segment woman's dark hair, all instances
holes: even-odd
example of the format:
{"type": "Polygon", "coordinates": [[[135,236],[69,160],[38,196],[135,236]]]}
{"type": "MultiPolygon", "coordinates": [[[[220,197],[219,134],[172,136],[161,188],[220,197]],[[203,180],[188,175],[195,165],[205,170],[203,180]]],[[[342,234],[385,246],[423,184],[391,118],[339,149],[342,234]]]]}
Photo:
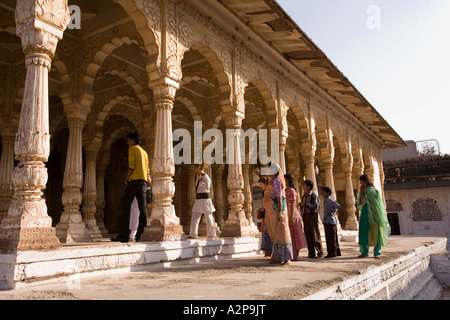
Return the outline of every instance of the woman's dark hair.
{"type": "Polygon", "coordinates": [[[133,132],[128,134],[125,136],[129,139],[130,139],[134,140],[137,145],[140,145],[141,143],[141,137],[135,132],[133,132]]]}
{"type": "Polygon", "coordinates": [[[258,182],[263,183],[266,185],[270,184],[269,183],[269,178],[265,176],[261,176],[258,182]]]}
{"type": "Polygon", "coordinates": [[[288,173],[284,175],[285,180],[287,185],[294,189],[295,190],[296,190],[294,184],[294,179],[292,175],[288,173]]]}
{"type": "Polygon", "coordinates": [[[365,175],[361,175],[359,178],[360,181],[366,181],[369,185],[373,186],[373,183],[371,179],[368,175],[364,174],[365,175]]]}
{"type": "Polygon", "coordinates": [[[310,190],[312,190],[314,186],[314,183],[310,180],[306,180],[305,179],[304,184],[310,188],[310,190]]]}

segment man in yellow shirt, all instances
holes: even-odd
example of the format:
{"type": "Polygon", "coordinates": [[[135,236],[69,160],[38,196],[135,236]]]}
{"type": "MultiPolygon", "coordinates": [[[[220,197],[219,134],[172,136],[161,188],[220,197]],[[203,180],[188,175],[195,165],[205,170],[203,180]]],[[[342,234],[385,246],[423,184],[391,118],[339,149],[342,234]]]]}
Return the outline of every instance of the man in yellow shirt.
{"type": "Polygon", "coordinates": [[[136,198],[140,212],[139,217],[139,226],[136,235],[136,241],[138,241],[147,223],[147,215],[146,190],[151,182],[150,177],[148,153],[140,147],[141,139],[137,133],[130,133],[127,135],[128,155],[128,169],[125,181],[126,189],[122,201],[122,207],[119,219],[119,233],[117,237],[110,240],[114,241],[123,242],[134,241],[134,239],[129,238],[130,232],[129,226],[130,224],[130,212],[132,201],[136,198]]]}

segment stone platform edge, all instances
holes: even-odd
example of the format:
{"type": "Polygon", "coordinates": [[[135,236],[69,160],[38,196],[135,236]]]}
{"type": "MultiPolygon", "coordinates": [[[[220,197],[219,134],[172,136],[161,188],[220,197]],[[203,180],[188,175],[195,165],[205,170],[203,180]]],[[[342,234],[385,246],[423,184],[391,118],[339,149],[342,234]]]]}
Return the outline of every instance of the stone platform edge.
{"type": "Polygon", "coordinates": [[[203,262],[260,254],[260,238],[242,238],[199,239],[183,241],[167,242],[157,242],[122,244],[118,243],[99,243],[92,245],[65,246],[55,251],[41,252],[26,251],[15,254],[0,254],[0,290],[8,290],[22,288],[32,285],[50,283],[58,281],[70,281],[75,278],[79,279],[88,277],[134,271],[142,271],[154,268],[203,262]]]}
{"type": "Polygon", "coordinates": [[[379,266],[374,265],[367,268],[366,272],[345,280],[342,282],[315,293],[302,300],[409,300],[413,299],[422,300],[433,300],[438,299],[443,290],[443,286],[436,278],[432,270],[431,261],[432,256],[446,250],[448,238],[440,238],[432,244],[422,246],[417,248],[410,253],[392,261],[386,263],[379,266]]]}

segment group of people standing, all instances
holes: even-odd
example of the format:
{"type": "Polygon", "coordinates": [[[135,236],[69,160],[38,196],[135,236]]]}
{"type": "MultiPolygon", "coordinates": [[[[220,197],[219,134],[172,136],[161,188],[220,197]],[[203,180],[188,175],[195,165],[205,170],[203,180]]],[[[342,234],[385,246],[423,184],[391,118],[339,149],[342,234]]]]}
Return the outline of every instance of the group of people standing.
{"type": "MultiPolygon", "coordinates": [[[[275,173],[272,177],[263,176],[259,181],[264,193],[262,204],[263,209],[259,211],[259,218],[262,218],[262,241],[261,248],[273,263],[289,264],[291,260],[298,260],[300,249],[308,248],[308,258],[324,257],[319,226],[319,198],[313,191],[314,185],[312,181],[305,180],[302,186],[303,192],[298,211],[297,206],[297,191],[294,186],[294,177],[290,174],[284,174],[279,164],[274,164],[276,168],[275,173]]],[[[146,152],[140,147],[141,139],[136,133],[127,134],[128,155],[128,169],[125,181],[126,188],[122,200],[122,206],[119,218],[119,235],[111,241],[128,242],[138,241],[147,223],[146,191],[151,184],[148,156],[146,152]]],[[[380,194],[367,175],[361,175],[360,180],[360,189],[357,196],[357,204],[360,213],[359,240],[361,258],[369,256],[369,246],[374,246],[374,258],[379,258],[381,254],[381,247],[386,246],[389,227],[387,216],[380,194]]],[[[215,209],[210,196],[211,180],[205,172],[205,164],[195,164],[193,168],[196,175],[196,200],[192,210],[191,226],[188,238],[195,239],[198,235],[198,228],[202,214],[205,214],[208,239],[216,237],[216,230],[213,213],[215,209]]],[[[339,204],[330,198],[332,192],[329,187],[322,187],[322,195],[324,202],[324,212],[323,221],[325,232],[327,251],[325,258],[332,258],[341,255],[338,238],[337,229],[338,222],[337,215],[339,204]]]]}
{"type": "MultiPolygon", "coordinates": [[[[263,222],[261,227],[262,235],[261,249],[270,257],[269,262],[289,265],[291,260],[295,261],[299,259],[299,251],[304,248],[308,248],[308,258],[322,258],[324,255],[319,227],[319,198],[313,191],[314,185],[312,181],[305,180],[302,186],[303,194],[297,210],[297,192],[294,186],[294,180],[292,174],[283,174],[282,170],[278,164],[277,169],[272,177],[262,176],[259,182],[264,194],[262,204],[262,208],[258,213],[263,222]]],[[[361,187],[357,197],[357,204],[361,214],[359,232],[360,258],[369,257],[369,245],[374,246],[374,258],[380,258],[382,246],[386,246],[389,227],[387,216],[379,191],[375,188],[367,175],[361,175],[360,180],[361,187]]],[[[337,229],[338,222],[337,211],[340,205],[330,198],[332,192],[329,187],[323,187],[321,194],[324,200],[324,210],[323,221],[325,233],[327,252],[326,258],[341,256],[341,251],[339,245],[337,229]]]]}

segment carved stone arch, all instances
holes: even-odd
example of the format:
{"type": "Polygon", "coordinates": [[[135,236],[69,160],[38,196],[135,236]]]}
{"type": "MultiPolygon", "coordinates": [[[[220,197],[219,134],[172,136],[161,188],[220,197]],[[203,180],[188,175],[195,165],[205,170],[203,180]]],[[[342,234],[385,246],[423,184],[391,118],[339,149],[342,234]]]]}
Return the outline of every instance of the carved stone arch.
{"type": "Polygon", "coordinates": [[[326,128],[326,124],[323,123],[321,119],[316,119],[315,124],[315,133],[317,141],[317,149],[315,149],[319,151],[319,154],[322,159],[320,160],[325,160],[325,158],[330,157],[334,155],[332,140],[330,139],[328,129],[326,128]]]}
{"type": "Polygon", "coordinates": [[[213,122],[212,128],[217,129],[218,129],[220,125],[222,120],[224,120],[224,117],[220,115],[221,116],[219,116],[214,119],[214,124],[213,122]]]}
{"type": "MultiPolygon", "coordinates": [[[[144,132],[144,127],[142,123],[140,118],[137,117],[132,115],[128,112],[125,110],[113,110],[116,108],[120,106],[120,104],[116,104],[113,108],[111,112],[108,116],[108,118],[114,116],[121,116],[129,121],[130,121],[135,129],[139,134],[145,138],[143,134],[144,132]]],[[[142,144],[146,144],[144,140],[142,144]]]]}
{"type": "Polygon", "coordinates": [[[9,25],[5,27],[0,26],[0,32],[6,32],[10,34],[15,36],[16,34],[16,29],[15,22],[11,22],[14,24],[10,25],[9,25]]]}
{"type": "MultiPolygon", "coordinates": [[[[90,62],[88,62],[86,69],[82,78],[83,94],[83,101],[79,101],[81,105],[90,106],[94,99],[94,83],[97,77],[97,73],[101,68],[106,57],[108,57],[114,50],[119,48],[125,44],[129,44],[133,43],[139,45],[137,40],[132,39],[128,36],[124,36],[120,37],[116,37],[112,39],[108,42],[102,45],[102,46],[93,56],[90,62]]],[[[63,92],[62,97],[65,96],[65,92],[63,92]]]]}
{"type": "Polygon", "coordinates": [[[128,84],[134,91],[142,106],[147,106],[148,110],[150,109],[150,102],[147,92],[146,87],[147,81],[142,82],[143,79],[137,79],[133,76],[123,70],[119,70],[115,68],[109,70],[105,70],[105,75],[106,73],[117,76],[128,83],[128,84]]]}
{"type": "Polygon", "coordinates": [[[202,121],[202,118],[198,109],[192,100],[185,96],[178,96],[177,95],[176,100],[184,104],[191,114],[192,117],[194,121],[202,121]]]}
{"type": "Polygon", "coordinates": [[[279,129],[278,122],[278,115],[275,98],[272,94],[268,86],[262,81],[258,79],[253,79],[248,82],[248,84],[245,89],[244,97],[246,101],[250,101],[250,99],[260,99],[264,106],[265,110],[267,113],[267,125],[269,129],[279,129]],[[252,97],[249,95],[253,92],[250,90],[257,90],[258,92],[252,97]]]}
{"type": "Polygon", "coordinates": [[[104,134],[103,129],[105,125],[108,118],[113,115],[122,115],[126,118],[130,120],[136,128],[141,128],[143,132],[144,125],[138,120],[138,117],[130,115],[130,112],[126,112],[114,111],[113,108],[119,104],[126,102],[124,101],[136,100],[132,97],[126,96],[116,96],[105,103],[101,109],[97,114],[93,114],[93,118],[89,119],[93,122],[89,129],[92,132],[88,132],[87,136],[91,143],[95,145],[101,145],[104,134]]]}
{"type": "Polygon", "coordinates": [[[356,138],[351,143],[352,147],[351,148],[353,163],[353,171],[358,179],[360,175],[364,173],[365,169],[365,163],[363,159],[362,151],[360,143],[360,139],[356,138]]]}
{"type": "Polygon", "coordinates": [[[336,130],[333,134],[335,140],[334,144],[336,148],[339,148],[339,159],[336,158],[335,160],[345,164],[348,164],[350,158],[349,157],[348,147],[347,142],[343,135],[340,131],[336,130]]]}
{"type": "Polygon", "coordinates": [[[52,61],[52,66],[56,68],[59,74],[62,84],[61,93],[64,92],[68,92],[71,85],[74,85],[71,81],[70,71],[66,61],[63,59],[58,50],[57,50],[54,57],[52,61]]]}
{"type": "MultiPolygon", "coordinates": [[[[223,114],[228,114],[234,111],[231,101],[231,88],[230,79],[228,74],[225,70],[225,65],[230,64],[231,62],[231,55],[228,55],[223,52],[219,53],[213,48],[204,44],[198,40],[192,42],[189,47],[184,49],[182,56],[185,57],[186,53],[192,50],[196,51],[205,58],[205,60],[211,68],[216,79],[217,83],[213,84],[217,87],[219,94],[218,100],[223,114]]],[[[184,77],[188,75],[183,74],[183,78],[182,82],[188,80],[184,77]]]]}
{"type": "Polygon", "coordinates": [[[369,175],[373,175],[373,169],[372,156],[371,151],[366,149],[362,149],[362,157],[364,164],[364,172],[369,175]]]}
{"type": "Polygon", "coordinates": [[[95,121],[97,129],[99,127],[103,127],[108,116],[112,108],[117,104],[122,102],[126,100],[134,100],[132,97],[128,96],[116,96],[108,101],[102,108],[96,117],[95,121]]]}
{"type": "MultiPolygon", "coordinates": [[[[289,148],[286,148],[285,152],[286,158],[286,163],[288,170],[289,168],[290,173],[295,175],[297,173],[294,171],[299,171],[300,165],[299,153],[300,151],[298,147],[297,140],[294,136],[290,135],[287,139],[287,145],[289,145],[289,148]]],[[[294,177],[297,178],[299,177],[294,177]]]]}
{"type": "Polygon", "coordinates": [[[297,137],[300,141],[300,145],[301,149],[308,149],[313,141],[313,137],[311,137],[310,123],[309,122],[306,115],[307,113],[297,104],[293,104],[289,106],[288,115],[288,123],[295,121],[296,125],[295,126],[299,128],[299,136],[297,137]]]}
{"type": "Polygon", "coordinates": [[[144,46],[149,58],[146,67],[149,79],[151,81],[157,80],[161,78],[160,67],[159,69],[160,61],[160,50],[161,42],[160,37],[161,29],[160,12],[161,14],[160,1],[152,0],[144,1],[122,0],[112,0],[122,6],[126,13],[133,21],[137,31],[143,40],[144,46]]]}
{"type": "Polygon", "coordinates": [[[123,137],[132,130],[129,126],[124,126],[117,129],[116,129],[112,132],[106,137],[103,138],[102,144],[97,161],[97,165],[98,169],[106,169],[109,163],[111,156],[111,155],[110,151],[113,144],[118,138],[119,137],[123,137]]]}

